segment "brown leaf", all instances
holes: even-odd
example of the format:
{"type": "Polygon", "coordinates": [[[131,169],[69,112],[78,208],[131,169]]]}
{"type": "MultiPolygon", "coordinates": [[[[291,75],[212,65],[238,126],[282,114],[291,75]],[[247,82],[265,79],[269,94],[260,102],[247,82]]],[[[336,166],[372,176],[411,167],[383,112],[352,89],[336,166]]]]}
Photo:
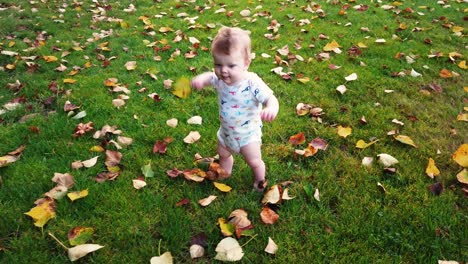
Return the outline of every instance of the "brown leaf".
{"type": "Polygon", "coordinates": [[[442,184],[438,182],[437,183],[431,184],[429,187],[430,192],[437,196],[439,196],[442,192],[444,188],[442,184]]]}
{"type": "Polygon", "coordinates": [[[305,143],[306,139],[304,133],[305,132],[301,132],[297,134],[290,137],[289,139],[289,143],[291,143],[293,145],[300,145],[304,143],[305,143]]]}
{"type": "Polygon", "coordinates": [[[85,124],[81,123],[79,123],[75,129],[73,136],[74,137],[82,136],[83,135],[90,131],[94,130],[93,123],[94,122],[89,122],[85,124]]]}
{"type": "Polygon", "coordinates": [[[63,186],[69,189],[73,187],[75,182],[74,179],[74,178],[71,174],[67,173],[64,174],[60,173],[54,173],[54,175],[52,179],[53,182],[57,183],[57,186],[63,186]]]}
{"type": "Polygon", "coordinates": [[[119,152],[118,151],[106,150],[106,158],[105,165],[109,167],[117,166],[120,162],[122,157],[122,154],[119,152]]]}
{"type": "Polygon", "coordinates": [[[158,140],[158,142],[157,140],[153,147],[153,153],[156,154],[156,153],[165,154],[167,150],[167,144],[163,141],[158,140]]]}
{"type": "Polygon", "coordinates": [[[183,171],[179,170],[176,168],[175,168],[171,170],[167,170],[167,172],[166,172],[169,177],[173,178],[178,177],[181,173],[182,175],[183,171]]]}
{"type": "Polygon", "coordinates": [[[268,207],[266,206],[264,206],[260,214],[261,219],[263,223],[268,224],[273,224],[277,222],[279,218],[279,215],[274,211],[268,207]]]}
{"type": "Polygon", "coordinates": [[[184,198],[180,200],[180,201],[176,203],[176,206],[179,207],[185,205],[190,204],[190,200],[188,198],[184,198]]]}

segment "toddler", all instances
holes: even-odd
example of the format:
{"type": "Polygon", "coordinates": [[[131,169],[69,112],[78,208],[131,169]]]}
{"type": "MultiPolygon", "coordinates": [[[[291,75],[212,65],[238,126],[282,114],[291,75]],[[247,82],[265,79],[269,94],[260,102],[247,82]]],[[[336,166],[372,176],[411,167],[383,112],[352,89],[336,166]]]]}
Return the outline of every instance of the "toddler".
{"type": "Polygon", "coordinates": [[[214,62],[214,72],[206,72],[196,76],[191,81],[191,86],[199,91],[208,86],[213,86],[218,95],[220,127],[217,133],[217,149],[220,165],[230,176],[234,160],[232,153],[240,153],[254,173],[254,188],[262,192],[266,186],[265,175],[265,165],[262,159],[261,152],[262,121],[271,121],[275,119],[279,110],[279,103],[273,92],[257,74],[248,71],[251,60],[251,40],[248,32],[238,28],[222,27],[212,42],[211,51],[214,62]]]}

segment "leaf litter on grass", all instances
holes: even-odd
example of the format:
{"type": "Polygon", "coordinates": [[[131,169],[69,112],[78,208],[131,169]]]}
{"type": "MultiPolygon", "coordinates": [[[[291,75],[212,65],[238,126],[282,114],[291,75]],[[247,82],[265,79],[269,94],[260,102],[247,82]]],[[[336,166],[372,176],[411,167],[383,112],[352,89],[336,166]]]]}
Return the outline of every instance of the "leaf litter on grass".
{"type": "MultiPolygon", "coordinates": [[[[47,64],[53,65],[57,72],[59,86],[65,86],[71,89],[76,89],[81,82],[86,69],[109,68],[118,63],[121,72],[128,71],[136,73],[144,66],[144,57],[134,56],[130,59],[119,60],[120,55],[109,54],[117,49],[113,44],[113,39],[118,36],[117,30],[111,30],[101,29],[100,24],[110,23],[123,31],[132,29],[146,37],[161,35],[164,39],[156,38],[142,42],[148,50],[154,52],[154,58],[156,62],[162,61],[163,52],[170,52],[170,58],[163,63],[172,63],[176,60],[184,58],[188,60],[194,58],[203,51],[202,46],[204,40],[186,35],[192,33],[188,29],[204,28],[208,30],[214,28],[210,23],[203,25],[196,22],[198,17],[191,17],[187,14],[182,13],[184,7],[192,8],[200,13],[213,11],[214,15],[231,17],[236,15],[230,6],[218,8],[209,3],[195,8],[189,3],[177,6],[171,14],[163,13],[151,17],[144,15],[138,17],[140,23],[131,27],[127,19],[132,16],[137,17],[141,6],[131,4],[123,9],[125,13],[124,19],[114,16],[109,16],[110,10],[117,9],[116,4],[98,4],[97,2],[89,7],[93,14],[93,19],[90,27],[93,31],[92,38],[84,40],[80,38],[75,39],[72,47],[68,50],[63,52],[61,58],[59,53],[60,49],[58,42],[52,49],[41,53],[39,48],[50,44],[49,33],[45,32],[38,32],[32,42],[29,38],[21,39],[13,34],[8,36],[10,45],[2,44],[1,54],[2,58],[18,60],[0,66],[2,71],[13,73],[26,69],[18,66],[23,62],[28,66],[28,70],[32,71],[39,66],[43,67],[47,64]],[[86,66],[75,68],[69,73],[67,68],[73,67],[63,58],[82,53],[93,49],[95,59],[85,55],[86,66]],[[176,25],[165,25],[157,20],[165,16],[180,20],[184,26],[179,29],[176,25]],[[175,46],[176,42],[184,44],[187,48],[182,50],[175,46]],[[38,54],[37,58],[21,56],[27,53],[38,54]],[[173,41],[165,39],[170,33],[176,36],[173,41]],[[25,51],[18,48],[20,42],[28,47],[25,51]],[[179,8],[181,12],[174,16],[173,12],[179,12],[179,8]]],[[[407,6],[406,1],[392,3],[383,5],[341,4],[335,1],[332,5],[337,5],[341,9],[336,14],[332,14],[333,7],[328,4],[305,5],[300,7],[300,11],[310,15],[310,19],[296,19],[293,14],[287,16],[290,21],[277,18],[262,9],[244,9],[238,13],[246,23],[254,22],[257,17],[262,17],[268,20],[269,25],[265,30],[264,38],[274,45],[285,39],[285,25],[290,23],[302,33],[314,33],[318,39],[326,42],[325,46],[313,56],[304,58],[300,51],[306,49],[306,41],[298,41],[294,43],[289,39],[287,45],[280,44],[271,49],[273,54],[261,57],[268,59],[278,67],[273,72],[277,74],[279,79],[286,82],[295,78],[299,84],[304,86],[320,79],[305,76],[298,71],[298,62],[315,62],[330,61],[328,68],[333,71],[340,70],[345,70],[350,74],[345,77],[346,84],[351,88],[345,90],[341,88],[343,96],[348,96],[347,90],[352,91],[351,85],[367,81],[359,71],[350,69],[348,64],[342,63],[338,66],[331,63],[343,56],[347,56],[353,60],[359,59],[367,52],[377,49],[381,46],[389,48],[399,41],[405,42],[397,35],[401,32],[409,34],[424,34],[430,30],[418,27],[411,28],[408,22],[386,26],[388,31],[395,30],[395,35],[379,36],[376,29],[369,25],[360,28],[362,33],[372,33],[373,37],[364,37],[357,42],[349,44],[334,37],[344,37],[327,32],[317,34],[313,31],[312,23],[318,24],[319,19],[326,20],[331,19],[333,15],[339,15],[338,19],[345,21],[347,16],[352,16],[366,12],[383,10],[390,15],[403,20],[408,17],[430,15],[430,11],[440,6],[447,10],[456,10],[444,1],[431,4],[431,8],[421,8],[417,13],[407,6]],[[349,51],[343,53],[341,49],[349,51]],[[347,45],[353,45],[348,49],[347,45]]],[[[434,70],[437,74],[432,77],[447,80],[458,79],[461,75],[458,71],[466,69],[466,63],[462,54],[458,54],[451,51],[440,51],[435,45],[427,54],[405,54],[396,59],[408,64],[402,68],[393,70],[392,77],[398,78],[415,77],[427,77],[430,71],[420,66],[424,60],[446,60],[450,63],[441,63],[434,70]],[[450,67],[452,64],[458,67],[450,67]]],[[[120,162],[124,156],[121,152],[105,149],[107,154],[105,163],[107,170],[101,173],[96,177],[99,182],[118,179],[121,169],[120,162]]],[[[127,95],[129,84],[120,83],[115,78],[104,85],[114,92],[122,93],[111,101],[120,111],[125,109],[129,103],[135,100],[127,95]]],[[[308,116],[322,124],[325,120],[324,126],[334,127],[327,118],[321,107],[300,103],[296,109],[299,116],[308,116]]],[[[434,27],[442,29],[453,38],[463,37],[464,27],[459,25],[459,21],[452,21],[446,17],[439,17],[432,21],[434,27]]],[[[201,181],[206,178],[216,179],[222,177],[222,171],[214,168],[207,170],[205,174],[198,170],[186,170],[184,176],[190,180],[201,181]]],[[[284,200],[284,196],[288,197],[286,189],[281,192],[277,184],[265,193],[267,204],[275,204],[284,200]]],[[[188,79],[180,78],[174,86],[174,95],[186,100],[190,94],[190,87],[187,83],[188,79]]],[[[305,149],[291,151],[291,155],[301,155],[305,157],[316,156],[319,150],[326,150],[310,142],[305,149]]],[[[73,137],[84,137],[90,132],[94,130],[94,123],[82,121],[77,125],[73,137]]],[[[69,22],[63,18],[63,14],[72,10],[79,12],[85,4],[75,3],[71,5],[65,5],[57,11],[61,13],[55,23],[69,22]]],[[[466,148],[463,144],[452,156],[453,161],[462,167],[466,167],[466,148]]],[[[56,189],[49,193],[53,200],[57,199],[73,187],[65,184],[57,184],[56,189]]],[[[44,217],[38,217],[41,226],[51,219],[54,211],[50,209],[52,202],[40,210],[44,217]]],[[[387,168],[398,163],[397,159],[385,153],[377,155],[381,163],[387,168]]],[[[99,130],[97,137],[105,148],[110,147],[108,138],[116,134],[110,131],[99,130]]],[[[0,157],[0,167],[18,162],[19,155],[9,155],[0,157]]],[[[370,146],[376,143],[379,139],[371,138],[369,143],[359,140],[355,147],[367,151],[373,150],[370,146]]],[[[142,69],[146,78],[153,82],[157,82],[159,72],[155,69],[142,69]]],[[[417,147],[412,138],[398,134],[392,138],[404,144],[417,147]]],[[[353,125],[353,134],[346,129],[337,135],[347,141],[348,135],[351,139],[358,129],[353,125]]],[[[4,111],[12,111],[21,102],[13,102],[4,105],[4,111]]],[[[201,138],[197,134],[189,135],[185,143],[192,144],[201,138]]],[[[165,146],[153,146],[153,153],[164,154],[166,150],[165,146]]],[[[426,174],[436,176],[437,170],[429,163],[426,174]]],[[[300,137],[291,140],[291,144],[300,145],[307,142],[300,137]]],[[[97,160],[88,160],[82,165],[87,168],[96,165],[97,160]]],[[[154,178],[151,172],[151,162],[148,170],[141,170],[145,177],[154,178]]],[[[457,175],[461,183],[466,177],[466,168],[457,175]]],[[[12,4],[1,8],[14,10],[23,8],[12,4]]],[[[22,81],[11,87],[17,90],[22,90],[22,81]]],[[[219,247],[223,258],[231,253],[219,247]]],[[[156,102],[161,100],[159,95],[153,93],[151,97],[156,102]]],[[[335,136],[329,136],[325,142],[336,142],[335,136]]],[[[237,249],[233,255],[236,260],[242,258],[237,249]]],[[[432,92],[440,93],[441,89],[433,85],[432,92]]],[[[435,40],[426,39],[425,44],[434,45],[435,40]]],[[[174,168],[171,175],[178,175],[183,173],[174,168]]],[[[319,200],[318,189],[315,189],[314,199],[319,200]]],[[[379,138],[383,146],[389,142],[385,139],[379,138]]],[[[318,41],[311,43],[309,48],[313,50],[318,41]]],[[[395,124],[403,125],[402,121],[395,119],[395,124]]],[[[355,27],[350,23],[345,23],[344,27],[355,27]]],[[[74,107],[69,103],[66,111],[74,107]]],[[[84,119],[87,115],[81,114],[79,119],[84,119]]],[[[128,52],[128,48],[123,47],[122,52],[128,52]]],[[[364,67],[365,63],[361,61],[358,65],[364,67]]],[[[39,2],[34,9],[42,7],[39,2]]],[[[451,2],[455,6],[461,1],[451,2]]],[[[264,215],[274,215],[271,211],[264,215]]],[[[115,72],[112,76],[121,76],[115,72]]],[[[407,166],[403,159],[403,166],[407,166]]],[[[174,122],[170,124],[175,128],[174,122]]],[[[423,143],[418,141],[418,146],[423,143]]],[[[233,241],[227,244],[235,244],[233,241]]],[[[371,165],[369,161],[365,164],[371,165]]]]}

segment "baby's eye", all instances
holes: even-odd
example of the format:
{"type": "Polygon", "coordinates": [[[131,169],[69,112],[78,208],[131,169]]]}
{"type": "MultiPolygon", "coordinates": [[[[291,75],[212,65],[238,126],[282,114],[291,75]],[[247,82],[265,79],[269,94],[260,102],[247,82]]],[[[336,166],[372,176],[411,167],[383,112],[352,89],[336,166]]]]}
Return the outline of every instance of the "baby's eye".
{"type": "Polygon", "coordinates": [[[230,63],[229,68],[233,68],[237,65],[234,64],[231,64],[230,63]]]}

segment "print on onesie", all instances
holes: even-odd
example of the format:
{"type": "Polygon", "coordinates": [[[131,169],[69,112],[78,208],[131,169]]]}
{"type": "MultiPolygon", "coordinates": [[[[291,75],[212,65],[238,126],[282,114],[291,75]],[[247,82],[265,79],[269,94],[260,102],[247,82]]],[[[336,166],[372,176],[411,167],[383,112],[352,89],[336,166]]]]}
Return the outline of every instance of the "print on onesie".
{"type": "Polygon", "coordinates": [[[248,73],[248,78],[239,82],[233,86],[229,86],[215,76],[212,78],[211,82],[218,95],[220,127],[217,134],[218,140],[225,146],[239,154],[240,148],[252,142],[261,142],[261,138],[262,134],[261,130],[262,126],[260,115],[263,103],[274,93],[263,81],[259,76],[254,73],[248,73]]]}

